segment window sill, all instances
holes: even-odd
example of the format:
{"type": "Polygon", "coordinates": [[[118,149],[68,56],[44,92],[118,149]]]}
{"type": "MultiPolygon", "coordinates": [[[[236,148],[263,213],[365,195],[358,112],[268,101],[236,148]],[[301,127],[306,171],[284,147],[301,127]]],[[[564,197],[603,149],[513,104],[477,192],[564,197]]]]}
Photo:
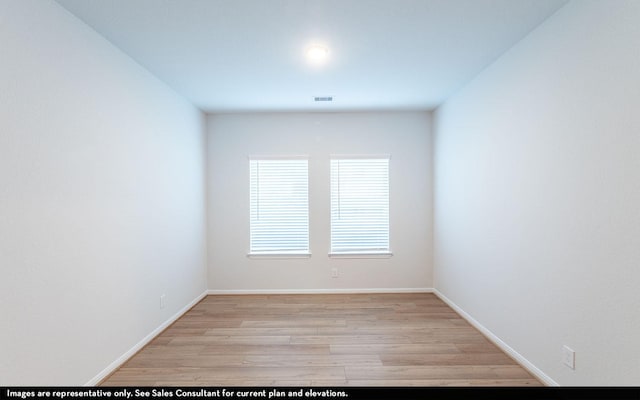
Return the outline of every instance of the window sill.
{"type": "Polygon", "coordinates": [[[297,259],[310,258],[312,253],[277,253],[279,254],[271,253],[247,253],[247,257],[251,259],[297,259]]]}
{"type": "Polygon", "coordinates": [[[334,258],[355,259],[382,259],[391,258],[394,254],[390,252],[382,252],[380,253],[329,253],[329,258],[334,258]]]}

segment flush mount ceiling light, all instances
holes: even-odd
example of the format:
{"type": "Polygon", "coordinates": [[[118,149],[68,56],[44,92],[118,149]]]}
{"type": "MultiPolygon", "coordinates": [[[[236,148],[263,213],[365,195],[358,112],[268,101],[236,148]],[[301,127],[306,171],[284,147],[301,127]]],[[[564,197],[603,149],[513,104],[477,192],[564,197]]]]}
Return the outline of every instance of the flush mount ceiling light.
{"type": "Polygon", "coordinates": [[[324,63],[327,59],[329,54],[329,50],[327,47],[320,45],[310,45],[306,50],[306,56],[309,62],[313,64],[320,64],[324,63]]]}

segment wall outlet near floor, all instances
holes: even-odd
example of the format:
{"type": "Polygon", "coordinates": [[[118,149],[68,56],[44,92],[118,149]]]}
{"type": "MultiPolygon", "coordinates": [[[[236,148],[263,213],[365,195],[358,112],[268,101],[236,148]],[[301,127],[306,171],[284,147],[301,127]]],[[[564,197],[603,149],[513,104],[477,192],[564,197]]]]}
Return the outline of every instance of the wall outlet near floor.
{"type": "Polygon", "coordinates": [[[163,293],[160,297],[160,307],[161,309],[165,307],[166,301],[166,295],[164,294],[163,293]]]}
{"type": "Polygon", "coordinates": [[[565,344],[562,349],[562,360],[565,365],[572,369],[575,369],[575,351],[567,346],[565,344]]]}
{"type": "Polygon", "coordinates": [[[332,278],[338,278],[338,268],[332,268],[331,272],[332,276],[332,278]]]}

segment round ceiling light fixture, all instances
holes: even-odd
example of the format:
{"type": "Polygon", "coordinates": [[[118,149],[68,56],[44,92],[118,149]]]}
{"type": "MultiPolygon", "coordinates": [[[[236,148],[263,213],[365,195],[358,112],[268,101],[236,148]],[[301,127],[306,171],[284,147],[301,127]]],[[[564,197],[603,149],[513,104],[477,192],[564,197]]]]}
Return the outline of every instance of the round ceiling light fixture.
{"type": "Polygon", "coordinates": [[[328,59],[329,51],[327,47],[320,45],[310,45],[306,50],[306,54],[308,61],[314,64],[319,64],[323,63],[328,59]]]}

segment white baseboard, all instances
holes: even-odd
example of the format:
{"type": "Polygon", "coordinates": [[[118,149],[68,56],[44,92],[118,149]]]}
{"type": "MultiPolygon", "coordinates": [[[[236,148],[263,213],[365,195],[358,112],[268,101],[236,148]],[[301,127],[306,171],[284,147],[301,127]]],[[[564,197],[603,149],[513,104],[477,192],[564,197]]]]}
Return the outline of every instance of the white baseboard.
{"type": "Polygon", "coordinates": [[[145,337],[125,353],[113,362],[103,370],[84,385],[85,386],[95,386],[125,363],[130,358],[152,340],[165,329],[179,318],[200,301],[207,295],[207,291],[205,291],[154,330],[145,337]]]}
{"type": "Polygon", "coordinates": [[[353,288],[351,289],[266,289],[234,290],[223,290],[211,289],[207,291],[207,295],[237,295],[258,294],[262,295],[267,294],[351,294],[374,293],[433,293],[433,288],[353,288]]]}
{"type": "Polygon", "coordinates": [[[433,289],[433,293],[437,296],[453,309],[467,321],[484,335],[493,343],[517,362],[529,372],[548,386],[558,386],[560,385],[551,378],[520,354],[508,345],[497,336],[467,313],[456,304],[439,291],[437,289],[433,289]]]}

